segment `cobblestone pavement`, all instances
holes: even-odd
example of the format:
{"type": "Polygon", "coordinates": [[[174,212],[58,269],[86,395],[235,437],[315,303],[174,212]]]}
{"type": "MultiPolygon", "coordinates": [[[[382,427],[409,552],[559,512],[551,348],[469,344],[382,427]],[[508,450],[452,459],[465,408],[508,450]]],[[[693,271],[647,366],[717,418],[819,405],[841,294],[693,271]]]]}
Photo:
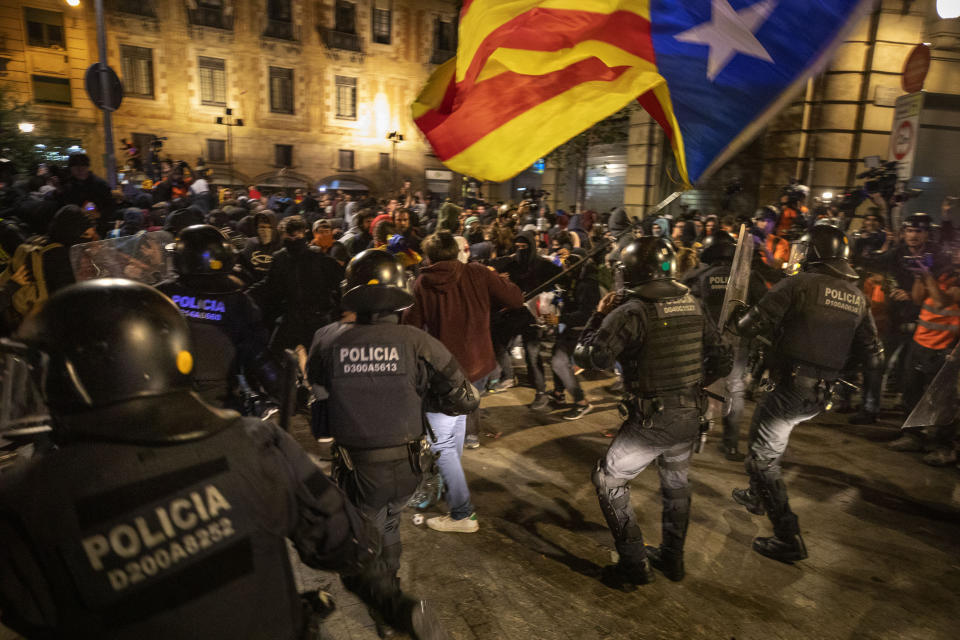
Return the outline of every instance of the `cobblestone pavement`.
{"type": "MultiPolygon", "coordinates": [[[[662,578],[632,593],[610,590],[597,580],[601,566],[612,561],[613,545],[588,478],[593,465],[612,440],[604,435],[619,425],[613,398],[602,390],[608,379],[584,383],[597,410],[578,421],[563,422],[558,411],[538,414],[525,408],[534,391],[520,387],[484,399],[482,433],[500,433],[499,437],[481,436],[481,449],[465,451],[464,464],[482,528],[475,534],[438,533],[412,523],[413,510],[403,518],[402,580],[407,591],[432,600],[454,639],[546,639],[735,638],[739,640],[873,638],[922,639],[955,638],[960,592],[960,474],[955,468],[935,469],[921,464],[918,454],[891,453],[882,444],[898,435],[895,417],[871,427],[847,426],[845,415],[827,414],[795,430],[784,462],[785,478],[811,557],[791,567],[762,557],[749,548],[753,537],[771,532],[767,519],[750,515],[729,498],[732,488],[746,486],[742,464],[726,461],[715,448],[720,434],[714,431],[704,452],[694,457],[692,476],[694,483],[693,512],[686,549],[687,578],[679,584],[662,578]]],[[[332,640],[377,638],[365,609],[332,578],[301,567],[298,571],[303,584],[330,584],[340,606],[319,635],[332,640]]],[[[633,482],[633,500],[648,542],[659,542],[659,497],[655,470],[649,469],[633,482]]]]}
{"type": "MultiPolygon", "coordinates": [[[[746,485],[742,464],[726,461],[715,448],[720,434],[713,432],[704,453],[695,456],[691,475],[694,482],[693,513],[686,549],[687,579],[677,584],[663,578],[630,594],[612,590],[598,582],[599,569],[612,560],[613,545],[588,478],[593,465],[606,449],[619,423],[613,397],[603,391],[608,379],[584,382],[596,410],[579,421],[563,422],[558,411],[542,414],[525,409],[534,391],[520,387],[484,399],[481,432],[482,447],[464,453],[464,464],[481,526],[476,534],[440,533],[412,524],[412,510],[403,517],[402,532],[404,547],[401,576],[407,591],[432,601],[453,637],[459,640],[723,639],[750,640],[807,639],[956,639],[960,592],[960,476],[956,468],[934,469],[921,464],[918,454],[891,453],[882,444],[898,435],[894,416],[877,426],[851,427],[844,416],[828,414],[795,429],[784,461],[785,478],[811,557],[791,567],[762,557],[750,550],[751,538],[771,532],[767,519],[751,515],[730,500],[731,489],[746,485]]],[[[324,587],[334,594],[338,607],[313,637],[325,640],[373,640],[378,637],[363,604],[342,588],[337,577],[302,566],[292,555],[300,589],[324,587]]],[[[633,481],[633,501],[649,543],[660,542],[657,474],[652,468],[633,481]]],[[[322,462],[324,455],[301,421],[293,431],[298,440],[322,462]]]]}

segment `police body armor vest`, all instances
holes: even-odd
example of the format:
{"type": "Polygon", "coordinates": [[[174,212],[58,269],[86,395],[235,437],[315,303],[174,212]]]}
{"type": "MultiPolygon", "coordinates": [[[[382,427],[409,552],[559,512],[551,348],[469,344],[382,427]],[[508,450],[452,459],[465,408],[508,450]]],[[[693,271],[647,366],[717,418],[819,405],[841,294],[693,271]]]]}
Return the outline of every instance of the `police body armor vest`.
{"type": "Polygon", "coordinates": [[[731,269],[730,264],[719,264],[708,267],[698,275],[699,283],[699,290],[702,296],[703,306],[715,324],[719,321],[731,269]]]}
{"type": "Polygon", "coordinates": [[[323,383],[329,393],[324,409],[327,432],[341,445],[348,448],[369,449],[400,446],[420,438],[423,433],[422,395],[426,384],[426,373],[418,358],[419,344],[419,331],[412,327],[387,323],[329,325],[318,334],[325,367],[323,383]]]}
{"type": "Polygon", "coordinates": [[[846,364],[856,330],[869,308],[864,294],[851,282],[824,273],[802,272],[792,277],[798,279],[791,308],[783,318],[782,331],[778,346],[778,354],[790,360],[833,372],[840,372],[846,364]]]}
{"type": "Polygon", "coordinates": [[[250,419],[237,419],[232,425],[204,439],[177,445],[144,446],[95,442],[72,444],[32,461],[17,486],[29,489],[0,497],[0,506],[17,514],[21,529],[42,567],[55,613],[44,611],[61,632],[56,637],[145,640],[175,638],[297,638],[302,624],[301,604],[292,578],[285,538],[293,529],[295,489],[282,455],[264,455],[271,435],[266,424],[250,419]]]}
{"type": "Polygon", "coordinates": [[[688,293],[681,297],[656,300],[637,300],[632,303],[640,306],[644,325],[644,334],[641,344],[627,346],[625,362],[621,362],[628,391],[649,397],[690,388],[702,381],[703,353],[702,339],[705,319],[695,298],[688,293]]]}
{"type": "Polygon", "coordinates": [[[251,302],[247,295],[238,290],[219,293],[198,293],[177,280],[158,284],[158,289],[173,300],[189,323],[195,350],[195,367],[193,376],[197,389],[209,400],[207,391],[215,391],[214,395],[225,395],[232,375],[239,373],[237,355],[246,323],[252,322],[251,302]]]}

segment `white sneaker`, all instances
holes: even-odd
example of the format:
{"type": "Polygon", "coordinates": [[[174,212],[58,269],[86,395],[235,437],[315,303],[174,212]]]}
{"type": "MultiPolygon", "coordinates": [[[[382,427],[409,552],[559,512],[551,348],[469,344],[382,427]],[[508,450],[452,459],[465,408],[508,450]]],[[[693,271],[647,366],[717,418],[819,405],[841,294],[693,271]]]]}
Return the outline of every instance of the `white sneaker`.
{"type": "Polygon", "coordinates": [[[469,517],[458,520],[452,519],[449,514],[447,515],[430,518],[426,521],[427,526],[431,529],[438,531],[449,532],[472,533],[478,531],[479,526],[476,514],[472,513],[469,517]]]}

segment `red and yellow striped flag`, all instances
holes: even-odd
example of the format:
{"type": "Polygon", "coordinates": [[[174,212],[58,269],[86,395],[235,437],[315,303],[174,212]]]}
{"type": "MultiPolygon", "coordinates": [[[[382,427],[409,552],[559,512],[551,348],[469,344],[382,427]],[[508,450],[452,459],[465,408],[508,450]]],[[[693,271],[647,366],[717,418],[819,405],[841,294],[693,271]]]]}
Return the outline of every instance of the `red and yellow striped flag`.
{"type": "Polygon", "coordinates": [[[649,0],[465,0],[461,13],[458,55],[437,68],[412,106],[413,118],[445,165],[456,171],[483,180],[503,181],[519,173],[559,145],[647,93],[644,107],[657,109],[685,174],[683,151],[664,78],[657,70],[651,33],[649,0]]]}

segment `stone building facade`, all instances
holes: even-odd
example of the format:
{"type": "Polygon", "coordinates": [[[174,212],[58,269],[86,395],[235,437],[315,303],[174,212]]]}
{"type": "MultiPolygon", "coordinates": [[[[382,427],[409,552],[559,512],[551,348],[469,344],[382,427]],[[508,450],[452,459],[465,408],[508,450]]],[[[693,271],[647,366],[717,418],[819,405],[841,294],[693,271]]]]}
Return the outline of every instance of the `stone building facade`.
{"type": "MultiPolygon", "coordinates": [[[[353,185],[381,194],[405,177],[424,187],[429,169],[433,189],[440,191],[449,177],[412,122],[409,107],[434,67],[455,53],[457,2],[441,0],[104,0],[108,62],[124,82],[124,101],[112,117],[119,167],[123,164],[120,141],[126,139],[142,150],[155,138],[164,138],[162,156],[194,163],[202,157],[219,182],[281,186],[353,185]],[[395,144],[387,139],[390,132],[401,133],[404,141],[395,144]],[[226,127],[240,119],[244,126],[226,127]]],[[[97,58],[94,0],[81,0],[79,7],[70,7],[62,0],[8,0],[0,4],[0,81],[8,84],[17,100],[31,102],[37,132],[52,131],[74,138],[89,152],[99,173],[104,151],[101,115],[86,96],[83,73],[97,58]]]]}

